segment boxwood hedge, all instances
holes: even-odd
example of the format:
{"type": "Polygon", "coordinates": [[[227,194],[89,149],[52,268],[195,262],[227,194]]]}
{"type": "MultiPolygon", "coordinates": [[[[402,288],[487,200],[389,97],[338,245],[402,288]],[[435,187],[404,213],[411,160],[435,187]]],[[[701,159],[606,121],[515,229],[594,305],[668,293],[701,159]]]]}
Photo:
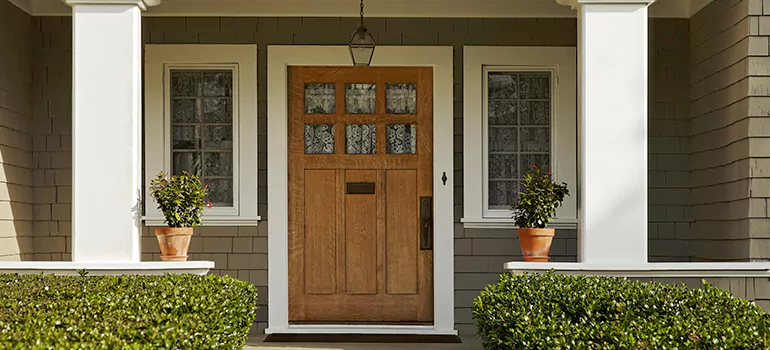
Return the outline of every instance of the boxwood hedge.
{"type": "Polygon", "coordinates": [[[710,349],[770,349],[768,314],[752,303],[735,297],[729,292],[716,288],[705,283],[702,289],[609,277],[564,276],[549,272],[542,274],[502,274],[498,283],[487,286],[474,301],[472,313],[486,349],[710,349]]]}
{"type": "Polygon", "coordinates": [[[257,289],[252,285],[233,278],[214,275],[116,276],[69,276],[0,274],[0,348],[5,349],[239,349],[243,347],[257,309],[257,289]]]}

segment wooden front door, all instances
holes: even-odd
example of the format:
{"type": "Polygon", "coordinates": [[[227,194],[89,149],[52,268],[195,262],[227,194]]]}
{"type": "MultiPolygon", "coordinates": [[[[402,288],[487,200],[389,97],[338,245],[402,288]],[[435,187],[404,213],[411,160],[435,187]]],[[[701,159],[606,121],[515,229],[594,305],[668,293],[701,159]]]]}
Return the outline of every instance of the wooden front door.
{"type": "Polygon", "coordinates": [[[290,67],[289,73],[289,322],[401,323],[407,325],[433,321],[432,189],[432,111],[432,68],[392,67],[290,67]]]}

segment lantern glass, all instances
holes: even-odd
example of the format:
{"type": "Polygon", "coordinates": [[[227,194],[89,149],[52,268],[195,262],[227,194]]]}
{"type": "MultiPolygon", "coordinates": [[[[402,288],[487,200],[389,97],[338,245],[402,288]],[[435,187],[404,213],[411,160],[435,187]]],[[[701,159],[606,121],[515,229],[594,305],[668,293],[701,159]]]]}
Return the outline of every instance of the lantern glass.
{"type": "Polygon", "coordinates": [[[370,66],[376,44],[373,37],[362,24],[353,35],[350,41],[349,46],[351,57],[355,66],[370,66]]]}

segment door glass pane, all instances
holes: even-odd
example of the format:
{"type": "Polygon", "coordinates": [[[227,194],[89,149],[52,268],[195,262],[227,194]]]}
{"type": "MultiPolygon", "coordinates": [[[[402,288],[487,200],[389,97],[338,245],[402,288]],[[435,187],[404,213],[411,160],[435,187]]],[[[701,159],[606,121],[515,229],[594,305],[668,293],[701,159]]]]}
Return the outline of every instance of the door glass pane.
{"type": "Polygon", "coordinates": [[[346,127],[346,154],[376,154],[376,124],[348,124],[346,127]]]}
{"type": "Polygon", "coordinates": [[[388,154],[416,154],[416,139],[417,137],[416,124],[388,124],[386,127],[386,139],[387,137],[386,149],[388,154]]]}
{"type": "Polygon", "coordinates": [[[233,90],[233,72],[229,70],[171,70],[171,104],[172,174],[181,175],[183,171],[199,176],[204,184],[209,184],[209,195],[207,199],[216,207],[233,207],[234,160],[233,90]]]}
{"type": "Polygon", "coordinates": [[[334,124],[305,124],[305,154],[334,154],[334,124]]]}
{"type": "Polygon", "coordinates": [[[487,73],[487,95],[485,96],[487,105],[487,135],[488,205],[489,209],[508,209],[518,195],[519,188],[528,168],[534,164],[546,171],[550,171],[551,131],[551,72],[538,72],[496,71],[487,73]]]}
{"type": "Polygon", "coordinates": [[[417,107],[417,103],[416,99],[417,95],[416,88],[416,84],[387,84],[386,95],[386,112],[389,114],[416,114],[417,107]]]}
{"type": "Polygon", "coordinates": [[[335,113],[335,84],[305,84],[305,112],[308,114],[331,114],[335,113]]]}
{"type": "Polygon", "coordinates": [[[346,84],[346,113],[351,114],[372,114],[376,113],[376,84],[346,84]]]}

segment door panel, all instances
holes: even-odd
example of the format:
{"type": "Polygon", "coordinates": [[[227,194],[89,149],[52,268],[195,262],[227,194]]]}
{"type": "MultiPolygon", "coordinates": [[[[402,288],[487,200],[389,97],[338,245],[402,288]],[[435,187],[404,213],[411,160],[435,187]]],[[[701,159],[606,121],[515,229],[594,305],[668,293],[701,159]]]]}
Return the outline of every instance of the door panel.
{"type": "Polygon", "coordinates": [[[408,67],[289,67],[289,74],[289,295],[289,322],[401,323],[409,324],[433,321],[433,251],[420,249],[420,197],[432,197],[432,69],[408,67]]]}

